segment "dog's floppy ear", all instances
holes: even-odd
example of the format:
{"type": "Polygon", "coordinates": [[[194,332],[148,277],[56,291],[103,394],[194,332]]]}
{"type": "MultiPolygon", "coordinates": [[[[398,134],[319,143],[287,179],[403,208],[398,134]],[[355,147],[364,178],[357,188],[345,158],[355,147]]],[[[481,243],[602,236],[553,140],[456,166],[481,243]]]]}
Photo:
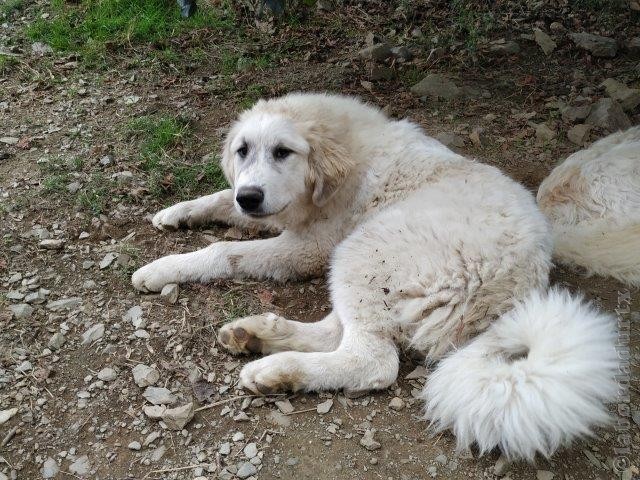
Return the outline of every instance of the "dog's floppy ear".
{"type": "Polygon", "coordinates": [[[234,157],[234,152],[231,151],[231,145],[235,137],[238,132],[239,124],[235,123],[229,130],[227,133],[224,141],[220,163],[227,181],[232,188],[233,186],[235,178],[234,157]]]}
{"type": "MultiPolygon", "coordinates": [[[[336,136],[332,129],[322,127],[315,123],[307,130],[306,138],[310,146],[309,160],[310,168],[310,182],[313,188],[312,201],[316,206],[321,207],[325,205],[343,184],[354,165],[347,149],[336,136]]],[[[344,130],[340,136],[344,136],[344,130]]]]}

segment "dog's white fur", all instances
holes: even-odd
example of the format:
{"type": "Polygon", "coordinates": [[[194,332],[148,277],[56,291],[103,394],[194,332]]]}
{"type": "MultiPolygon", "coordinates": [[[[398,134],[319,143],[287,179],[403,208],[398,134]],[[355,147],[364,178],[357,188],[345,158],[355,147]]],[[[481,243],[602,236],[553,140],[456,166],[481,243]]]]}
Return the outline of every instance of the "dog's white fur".
{"type": "Polygon", "coordinates": [[[640,125],[626,131],[613,134],[593,144],[590,148],[576,152],[553,170],[549,177],[544,180],[538,191],[538,204],[551,222],[555,244],[554,257],[562,263],[582,266],[592,273],[611,276],[631,285],[640,286],[640,125]]]}
{"type": "Polygon", "coordinates": [[[548,456],[562,443],[589,432],[592,425],[606,420],[605,402],[614,396],[615,356],[612,319],[588,308],[564,293],[546,293],[552,246],[548,225],[529,192],[494,168],[466,159],[426,135],[412,122],[390,120],[377,110],[349,97],[295,94],[259,103],[243,114],[227,136],[222,165],[233,188],[161,211],[152,221],[159,229],[217,221],[282,231],[274,238],[241,242],[219,242],[197,252],[161,258],[134,273],[133,284],[140,290],[158,290],[168,283],[248,276],[283,280],[319,274],[330,259],[330,285],[333,311],[321,322],[306,324],[267,314],[243,318],[222,327],[218,340],[233,353],[259,352],[273,354],[247,364],[239,374],[242,386],[263,394],[284,389],[360,391],[390,387],[398,375],[398,346],[409,346],[425,354],[428,361],[441,360],[426,387],[427,417],[439,428],[454,428],[461,448],[477,443],[483,451],[499,446],[507,456],[532,459],[537,451],[548,456]],[[234,207],[234,191],[253,183],[265,189],[265,210],[275,214],[253,219],[234,207]],[[285,160],[276,161],[271,153],[278,144],[293,151],[285,160]],[[246,143],[249,153],[243,159],[237,150],[246,143]]]}

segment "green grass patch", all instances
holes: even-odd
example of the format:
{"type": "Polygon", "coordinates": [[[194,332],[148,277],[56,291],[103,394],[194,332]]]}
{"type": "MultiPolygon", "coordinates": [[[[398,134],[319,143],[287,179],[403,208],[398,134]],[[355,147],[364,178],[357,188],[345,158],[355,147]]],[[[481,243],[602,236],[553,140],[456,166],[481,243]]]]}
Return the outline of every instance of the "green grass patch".
{"type": "Polygon", "coordinates": [[[108,187],[109,183],[102,174],[98,173],[91,176],[91,181],[80,190],[77,194],[77,202],[82,209],[96,215],[104,213],[110,196],[110,191],[108,187]]]}
{"type": "Polygon", "coordinates": [[[128,128],[129,134],[136,138],[140,139],[140,167],[146,174],[147,178],[146,187],[151,194],[156,197],[176,197],[180,199],[191,197],[203,187],[210,192],[226,188],[227,184],[217,158],[213,158],[204,162],[191,162],[186,159],[183,152],[188,146],[191,134],[189,123],[177,117],[158,117],[142,117],[129,123],[128,128]]]}
{"type": "Polygon", "coordinates": [[[493,14],[486,6],[482,7],[466,0],[454,0],[450,3],[453,15],[453,32],[456,37],[462,39],[467,47],[472,50],[476,48],[480,40],[487,38],[495,23],[493,14]]]}
{"type": "Polygon", "coordinates": [[[265,96],[266,90],[264,86],[257,84],[250,84],[246,89],[239,103],[239,107],[243,110],[250,108],[254,104],[261,98],[265,96]]]}
{"type": "Polygon", "coordinates": [[[3,3],[0,3],[0,15],[7,17],[16,12],[21,11],[24,7],[24,0],[3,0],[3,3]]]}
{"type": "Polygon", "coordinates": [[[28,27],[27,34],[33,40],[43,41],[58,51],[76,51],[92,56],[98,55],[107,48],[122,47],[134,44],[161,42],[191,29],[206,29],[229,30],[234,24],[232,10],[215,9],[205,4],[200,6],[199,12],[191,18],[182,19],[179,14],[179,10],[175,2],[164,0],[83,0],[79,5],[70,5],[63,0],[52,0],[50,18],[38,20],[28,27]]]}
{"type": "Polygon", "coordinates": [[[9,72],[14,66],[18,64],[18,62],[14,57],[0,54],[0,74],[4,74],[9,72]]]}

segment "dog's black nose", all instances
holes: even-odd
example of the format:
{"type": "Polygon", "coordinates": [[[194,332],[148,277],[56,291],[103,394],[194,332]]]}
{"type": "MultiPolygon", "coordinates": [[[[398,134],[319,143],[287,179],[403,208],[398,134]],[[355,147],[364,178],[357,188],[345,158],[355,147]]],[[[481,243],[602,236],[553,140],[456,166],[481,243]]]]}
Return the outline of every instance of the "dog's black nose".
{"type": "Polygon", "coordinates": [[[251,186],[249,187],[241,187],[236,194],[236,201],[244,211],[251,212],[255,212],[259,210],[264,199],[264,193],[262,189],[258,187],[251,186]]]}

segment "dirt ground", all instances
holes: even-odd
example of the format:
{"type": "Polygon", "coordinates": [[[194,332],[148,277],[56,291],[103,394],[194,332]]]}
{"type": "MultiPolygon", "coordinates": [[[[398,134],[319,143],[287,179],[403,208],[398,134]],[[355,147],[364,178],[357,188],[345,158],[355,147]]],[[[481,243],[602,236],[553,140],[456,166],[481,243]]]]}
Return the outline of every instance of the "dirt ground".
{"type": "MultiPolygon", "coordinates": [[[[300,321],[317,321],[330,310],[325,278],[282,284],[248,280],[182,286],[176,303],[134,292],[128,277],[138,267],[167,253],[190,251],[222,238],[247,239],[256,234],[214,225],[205,231],[154,232],[148,216],[180,198],[216,189],[205,173],[189,177],[182,191],[180,169],[156,175],[143,167],[147,136],[131,134],[126,125],[139,118],[180,117],[190,131],[159,154],[196,170],[215,158],[226,126],[256,98],[294,91],[326,91],[357,95],[382,108],[392,117],[409,117],[460,152],[499,167],[534,191],[555,164],[580,147],[566,137],[574,122],[562,114],[566,105],[594,103],[608,95],[600,85],[607,77],[640,89],[640,60],[628,43],[640,34],[640,16],[633,3],[619,11],[586,9],[587,2],[542,1],[527,9],[518,2],[498,2],[490,29],[455,31],[447,2],[351,2],[312,11],[300,20],[275,24],[242,19],[243,36],[204,29],[183,33],[168,41],[176,55],[160,57],[157,46],[137,45],[114,50],[101,67],[89,66],[75,53],[40,51],[21,31],[48,9],[37,1],[0,18],[0,52],[10,53],[11,63],[0,71],[0,284],[0,412],[18,408],[5,424],[0,419],[0,479],[79,478],[104,479],[428,479],[640,479],[640,293],[608,278],[587,277],[561,265],[553,270],[552,282],[582,293],[608,311],[628,321],[630,360],[629,398],[611,407],[618,424],[534,464],[505,464],[496,452],[479,457],[476,452],[456,452],[453,435],[430,436],[416,395],[428,374],[410,351],[403,354],[400,377],[392,388],[351,400],[336,392],[255,398],[235,387],[240,366],[248,360],[227,355],[214,341],[218,326],[235,317],[269,310],[300,321]],[[145,415],[145,388],[135,384],[131,369],[143,363],[159,372],[155,385],[171,390],[177,407],[193,401],[198,412],[184,428],[174,429],[145,415]],[[413,94],[410,87],[430,73],[445,74],[467,93],[448,100],[413,94]],[[577,47],[568,34],[581,30],[615,39],[619,48],[614,57],[602,58],[577,47]],[[412,56],[396,54],[374,61],[357,54],[370,41],[408,48],[412,56]],[[534,27],[548,33],[557,46],[548,56],[534,39],[534,27]],[[373,429],[376,446],[362,447],[363,432],[373,429]],[[231,71],[221,67],[230,52],[237,61],[231,71]],[[242,68],[239,59],[267,57],[242,68]]],[[[592,127],[587,143],[606,135],[607,127],[592,127]]],[[[640,123],[638,107],[625,112],[631,124],[640,123]]]]}

